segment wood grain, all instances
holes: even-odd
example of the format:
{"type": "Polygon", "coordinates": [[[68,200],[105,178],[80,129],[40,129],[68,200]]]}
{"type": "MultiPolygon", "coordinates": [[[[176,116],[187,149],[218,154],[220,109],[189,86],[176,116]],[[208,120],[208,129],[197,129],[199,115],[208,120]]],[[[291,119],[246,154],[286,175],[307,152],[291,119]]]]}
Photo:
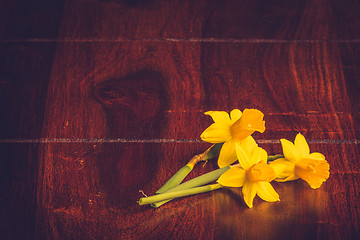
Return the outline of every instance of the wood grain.
{"type": "MultiPolygon", "coordinates": [[[[1,226],[4,239],[287,239],[355,239],[360,237],[359,208],[359,140],[360,136],[359,25],[359,4],[355,1],[344,2],[328,0],[310,1],[181,1],[149,0],[67,1],[63,2],[33,1],[15,1],[1,2],[0,12],[4,18],[0,25],[0,76],[1,110],[0,151],[4,159],[1,174],[1,226]],[[136,201],[142,196],[139,190],[151,195],[170,177],[192,157],[211,146],[199,140],[200,133],[213,122],[202,113],[208,110],[231,110],[256,107],[265,113],[266,129],[264,134],[254,133],[260,146],[272,154],[281,153],[280,137],[293,141],[299,131],[309,140],[310,150],[324,153],[331,167],[330,177],[319,190],[313,190],[303,181],[272,184],[281,197],[281,202],[267,203],[255,197],[253,209],[246,208],[239,189],[226,189],[172,201],[158,209],[138,205],[136,201]]],[[[210,161],[206,166],[197,165],[186,180],[216,169],[216,161],[210,161]]]]}

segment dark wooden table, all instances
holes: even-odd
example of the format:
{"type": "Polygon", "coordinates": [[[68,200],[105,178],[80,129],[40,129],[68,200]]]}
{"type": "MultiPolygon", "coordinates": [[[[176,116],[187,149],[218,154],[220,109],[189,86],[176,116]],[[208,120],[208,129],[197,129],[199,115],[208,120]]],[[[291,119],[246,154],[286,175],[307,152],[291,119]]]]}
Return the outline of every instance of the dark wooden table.
{"type": "MultiPolygon", "coordinates": [[[[1,175],[1,239],[355,239],[360,237],[359,149],[360,135],[360,1],[312,0],[276,1],[209,1],[123,0],[83,1],[36,1],[6,0],[0,2],[0,67],[1,127],[0,131],[1,175]],[[194,155],[200,153],[211,145],[200,140],[200,134],[212,121],[202,113],[209,110],[229,110],[235,109],[256,108],[265,113],[266,132],[253,134],[260,146],[272,154],[281,153],[280,138],[292,140],[299,131],[308,139],[311,151],[323,152],[331,167],[330,177],[319,190],[313,190],[303,181],[272,184],[281,197],[281,202],[269,203],[255,197],[253,209],[248,209],[244,203],[239,189],[225,189],[173,201],[157,209],[137,205],[141,190],[150,195],[194,155]]],[[[217,168],[216,161],[211,161],[204,167],[197,164],[187,180],[217,168]]]]}

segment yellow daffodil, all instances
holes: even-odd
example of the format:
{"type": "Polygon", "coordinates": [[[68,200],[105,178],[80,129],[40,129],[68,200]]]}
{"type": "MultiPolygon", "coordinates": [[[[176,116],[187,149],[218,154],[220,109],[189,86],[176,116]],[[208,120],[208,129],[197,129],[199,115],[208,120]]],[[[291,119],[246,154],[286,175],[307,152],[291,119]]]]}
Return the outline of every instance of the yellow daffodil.
{"type": "Polygon", "coordinates": [[[277,178],[274,180],[281,182],[295,180],[300,178],[304,180],[309,184],[311,188],[316,189],[320,187],[329,177],[329,171],[330,167],[323,154],[317,152],[311,153],[308,145],[304,136],[300,133],[296,136],[294,144],[286,139],[280,139],[282,146],[283,150],[284,158],[278,159],[271,163],[270,165],[274,168],[277,173],[277,178]]]}
{"type": "Polygon", "coordinates": [[[271,185],[270,183],[276,176],[274,171],[267,163],[267,155],[266,151],[261,148],[257,147],[253,150],[252,154],[250,155],[240,147],[237,147],[236,150],[237,151],[242,168],[240,167],[235,167],[231,168],[223,174],[220,177],[217,182],[222,186],[235,187],[243,187],[242,191],[245,203],[247,204],[249,208],[253,208],[253,200],[256,194],[261,198],[266,201],[271,202],[279,201],[279,196],[271,185]]]}
{"type": "Polygon", "coordinates": [[[236,147],[242,148],[249,152],[251,152],[257,145],[251,135],[256,131],[263,133],[265,130],[265,121],[263,121],[263,114],[261,111],[254,109],[245,109],[242,113],[239,109],[235,109],[230,112],[230,116],[226,111],[209,111],[204,114],[209,115],[213,118],[214,123],[207,128],[201,135],[201,140],[211,143],[224,143],[221,149],[218,160],[219,168],[227,166],[236,161],[238,157],[236,154],[236,147]]]}

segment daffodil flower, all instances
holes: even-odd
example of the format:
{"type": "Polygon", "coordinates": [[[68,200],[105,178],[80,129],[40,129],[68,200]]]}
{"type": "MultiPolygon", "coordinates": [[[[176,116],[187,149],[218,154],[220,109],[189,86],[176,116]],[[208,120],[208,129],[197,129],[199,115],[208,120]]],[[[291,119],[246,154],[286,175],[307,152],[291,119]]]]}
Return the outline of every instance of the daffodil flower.
{"type": "Polygon", "coordinates": [[[230,112],[230,116],[226,111],[209,111],[204,114],[209,115],[213,118],[214,123],[207,128],[201,135],[201,140],[211,143],[224,143],[221,149],[218,160],[218,166],[221,168],[230,165],[238,159],[235,148],[240,147],[249,152],[258,146],[251,135],[256,131],[263,133],[265,130],[265,123],[263,119],[264,114],[260,111],[255,109],[245,109],[242,113],[239,109],[235,109],[230,112]]]}
{"type": "Polygon", "coordinates": [[[267,163],[267,154],[265,150],[259,147],[255,148],[251,155],[250,155],[240,147],[237,147],[236,150],[239,156],[240,156],[239,161],[242,167],[237,167],[231,168],[223,174],[220,177],[217,182],[222,186],[233,187],[242,187],[242,191],[245,202],[249,208],[253,208],[253,200],[256,194],[261,198],[266,201],[271,202],[279,201],[279,196],[274,189],[270,183],[276,176],[274,171],[267,163]]]}
{"type": "Polygon", "coordinates": [[[296,136],[294,144],[286,139],[280,139],[282,145],[283,153],[285,158],[281,158],[274,161],[270,164],[275,170],[277,173],[277,178],[274,180],[281,182],[295,180],[300,178],[304,180],[309,184],[311,188],[316,189],[320,187],[329,177],[329,171],[330,167],[323,154],[317,152],[311,153],[308,145],[304,136],[300,133],[296,136]]]}

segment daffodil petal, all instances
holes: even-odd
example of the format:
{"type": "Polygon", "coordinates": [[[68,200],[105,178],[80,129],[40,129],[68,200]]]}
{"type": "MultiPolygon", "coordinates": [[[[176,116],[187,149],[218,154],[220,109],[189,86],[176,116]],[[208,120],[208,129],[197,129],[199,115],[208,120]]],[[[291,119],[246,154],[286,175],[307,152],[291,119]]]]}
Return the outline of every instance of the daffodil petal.
{"type": "Polygon", "coordinates": [[[295,146],[301,155],[302,157],[306,157],[310,154],[310,150],[305,138],[300,132],[296,137],[294,142],[295,146]]]}
{"type": "MultiPolygon", "coordinates": [[[[263,148],[257,147],[259,148],[255,148],[252,153],[250,159],[250,164],[251,166],[261,161],[261,157],[265,154],[262,152],[266,150],[261,149],[263,148]]],[[[265,160],[267,157],[267,156],[266,152],[265,152],[266,156],[265,160]]]]}
{"type": "Polygon", "coordinates": [[[239,109],[235,109],[231,111],[230,114],[231,122],[233,123],[237,121],[237,120],[241,118],[242,114],[242,113],[239,109]]]}
{"type": "Polygon", "coordinates": [[[285,179],[289,177],[290,176],[295,176],[295,164],[289,161],[288,162],[285,158],[281,158],[269,163],[270,167],[272,167],[275,172],[277,181],[280,180],[280,181],[285,179]]]}
{"type": "Polygon", "coordinates": [[[227,124],[225,125],[230,126],[231,126],[232,122],[231,121],[228,113],[224,111],[210,111],[203,113],[206,115],[210,115],[215,123],[227,124]]]}
{"type": "Polygon", "coordinates": [[[249,208],[252,208],[253,206],[253,200],[257,192],[257,184],[249,181],[246,181],[243,186],[242,191],[245,203],[247,204],[249,208]]]}
{"type": "Polygon", "coordinates": [[[280,179],[281,178],[276,178],[275,181],[280,182],[284,182],[293,181],[299,179],[299,177],[298,177],[294,174],[289,175],[288,177],[280,179]]]}
{"type": "Polygon", "coordinates": [[[214,123],[208,127],[200,136],[202,140],[211,143],[220,143],[225,142],[230,139],[231,139],[231,135],[230,128],[223,124],[219,123],[214,123]]]}
{"type": "Polygon", "coordinates": [[[220,178],[216,181],[220,184],[224,186],[231,187],[241,187],[244,185],[246,178],[246,172],[244,169],[237,167],[235,167],[228,170],[220,176],[220,178]]]}
{"type": "Polygon", "coordinates": [[[224,143],[220,151],[219,157],[218,160],[218,166],[221,168],[227,166],[228,166],[236,161],[237,159],[235,148],[235,143],[233,139],[230,139],[224,143]]]}
{"type": "Polygon", "coordinates": [[[266,163],[267,163],[268,154],[267,153],[264,149],[260,148],[260,158],[259,156],[260,161],[262,161],[266,163]]]}
{"type": "Polygon", "coordinates": [[[252,136],[250,136],[246,138],[242,141],[241,142],[237,142],[242,148],[247,150],[247,152],[252,152],[258,145],[252,136]]]}
{"type": "Polygon", "coordinates": [[[243,169],[248,170],[253,164],[251,163],[250,154],[242,145],[236,143],[235,145],[236,155],[238,160],[240,164],[243,169]]]}
{"type": "Polygon", "coordinates": [[[257,184],[257,195],[264,200],[270,202],[280,201],[279,197],[278,193],[277,193],[269,182],[268,182],[263,181],[255,183],[257,184]]]}
{"type": "Polygon", "coordinates": [[[283,153],[285,157],[288,161],[290,161],[294,163],[298,161],[301,157],[301,156],[298,150],[293,143],[285,139],[280,139],[282,145],[283,153]]]}
{"type": "Polygon", "coordinates": [[[325,156],[323,154],[316,152],[312,153],[311,153],[308,158],[316,160],[325,160],[325,156]]]}
{"type": "Polygon", "coordinates": [[[287,165],[283,164],[282,165],[283,161],[289,162],[284,159],[285,158],[282,158],[275,160],[269,163],[269,166],[272,167],[277,177],[279,177],[283,172],[286,166],[287,165]]]}

